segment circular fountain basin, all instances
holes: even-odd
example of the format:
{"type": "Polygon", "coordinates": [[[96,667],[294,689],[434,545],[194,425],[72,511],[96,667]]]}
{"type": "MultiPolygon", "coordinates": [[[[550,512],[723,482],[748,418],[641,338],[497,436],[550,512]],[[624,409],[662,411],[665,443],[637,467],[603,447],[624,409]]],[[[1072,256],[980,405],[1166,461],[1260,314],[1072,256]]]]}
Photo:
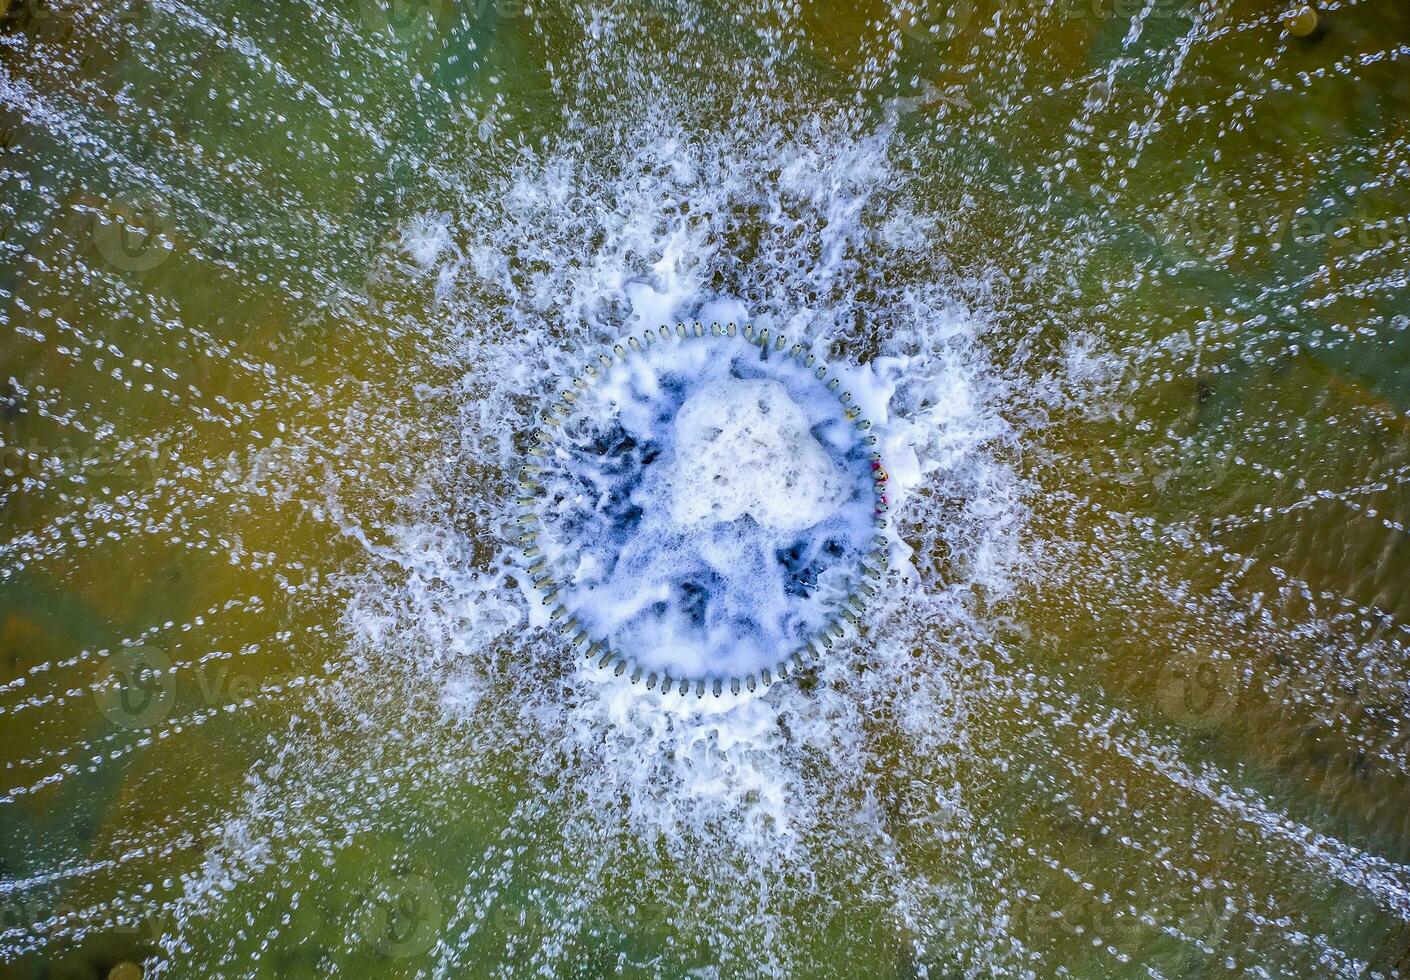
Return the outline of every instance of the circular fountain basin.
{"type": "Polygon", "coordinates": [[[545,412],[520,480],[526,492],[519,500],[526,569],[552,619],[597,664],[648,688],[715,696],[769,686],[826,653],[859,619],[885,558],[885,476],[870,428],[845,385],[802,346],[748,327],[680,324],[627,337],[594,355],[545,412]]]}

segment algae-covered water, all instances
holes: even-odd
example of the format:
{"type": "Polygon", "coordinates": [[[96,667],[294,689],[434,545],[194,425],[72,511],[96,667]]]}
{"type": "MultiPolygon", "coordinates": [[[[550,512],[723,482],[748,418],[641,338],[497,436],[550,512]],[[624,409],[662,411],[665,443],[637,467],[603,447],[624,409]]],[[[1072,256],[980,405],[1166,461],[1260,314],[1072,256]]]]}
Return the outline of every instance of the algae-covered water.
{"type": "Polygon", "coordinates": [[[1395,976],[1410,972],[1410,538],[1410,188],[1410,15],[1396,3],[1330,2],[1311,37],[1292,37],[1279,4],[1188,0],[827,4],[461,0],[18,0],[0,32],[0,761],[0,975],[21,977],[628,976],[1395,976]],[[867,619],[815,671],[768,690],[715,700],[648,693],[577,657],[547,624],[508,544],[515,473],[542,405],[593,346],[643,327],[694,319],[751,321],[867,371],[895,494],[890,567],[867,619]]]}

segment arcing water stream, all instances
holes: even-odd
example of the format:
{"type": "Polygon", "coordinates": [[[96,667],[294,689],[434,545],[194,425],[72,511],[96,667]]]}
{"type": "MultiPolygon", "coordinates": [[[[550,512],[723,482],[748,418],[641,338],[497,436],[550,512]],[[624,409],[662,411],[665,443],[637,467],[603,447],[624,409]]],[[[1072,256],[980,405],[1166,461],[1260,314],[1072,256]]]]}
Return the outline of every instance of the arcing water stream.
{"type": "Polygon", "coordinates": [[[789,975],[1394,976],[1410,970],[1410,790],[1406,738],[1410,597],[1407,282],[1410,18],[1365,0],[1323,5],[1323,34],[1294,39],[1270,4],[1206,0],[998,5],[559,4],[38,0],[13,6],[0,39],[4,146],[0,542],[0,968],[21,976],[102,976],[122,962],[165,976],[789,975]],[[540,410],[593,346],[647,326],[691,320],[754,322],[861,368],[894,486],[892,565],[865,622],[814,672],[764,691],[716,700],[645,691],[573,655],[545,620],[507,542],[515,473],[540,410]]]}

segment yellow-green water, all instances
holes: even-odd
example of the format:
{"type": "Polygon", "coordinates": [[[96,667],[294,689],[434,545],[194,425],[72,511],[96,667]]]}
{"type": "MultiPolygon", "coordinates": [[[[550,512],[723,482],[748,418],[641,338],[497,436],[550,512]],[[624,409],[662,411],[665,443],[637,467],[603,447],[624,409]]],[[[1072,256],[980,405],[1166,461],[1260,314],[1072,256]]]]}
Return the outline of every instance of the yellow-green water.
{"type": "Polygon", "coordinates": [[[1269,3],[861,5],[403,4],[135,2],[18,4],[0,38],[2,128],[0,678],[0,971],[17,976],[101,976],[124,960],[168,976],[989,976],[1395,976],[1410,970],[1410,799],[1406,739],[1410,613],[1407,247],[1410,17],[1386,2],[1325,5],[1322,36],[1291,39],[1269,3]],[[727,299],[853,360],[907,355],[887,430],[932,469],[894,514],[915,571],[898,567],[866,633],[805,683],[705,715],[638,696],[579,667],[558,638],[531,625],[502,543],[515,459],[551,376],[631,322],[636,285],[649,285],[677,318],[727,299]]]}

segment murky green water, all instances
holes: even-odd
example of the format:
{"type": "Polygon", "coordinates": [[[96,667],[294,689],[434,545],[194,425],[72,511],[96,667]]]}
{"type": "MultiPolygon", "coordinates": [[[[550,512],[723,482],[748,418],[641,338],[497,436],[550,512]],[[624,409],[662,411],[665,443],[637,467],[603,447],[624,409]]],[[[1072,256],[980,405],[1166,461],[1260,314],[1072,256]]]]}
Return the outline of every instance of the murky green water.
{"type": "Polygon", "coordinates": [[[1410,786],[1406,739],[1410,613],[1410,310],[1407,306],[1410,14],[1389,3],[1328,4],[1312,39],[1288,37],[1277,5],[1241,2],[869,5],[533,4],[36,0],[15,4],[0,35],[4,257],[0,264],[0,521],[0,974],[96,977],[127,961],[166,976],[1325,976],[1396,976],[1410,970],[1410,786]],[[514,467],[541,401],[584,348],[645,324],[645,309],[686,320],[734,310],[852,360],[889,365],[888,467],[914,478],[894,514],[901,538],[873,621],[816,674],[735,704],[662,703],[582,665],[534,617],[504,543],[514,467]]]}

